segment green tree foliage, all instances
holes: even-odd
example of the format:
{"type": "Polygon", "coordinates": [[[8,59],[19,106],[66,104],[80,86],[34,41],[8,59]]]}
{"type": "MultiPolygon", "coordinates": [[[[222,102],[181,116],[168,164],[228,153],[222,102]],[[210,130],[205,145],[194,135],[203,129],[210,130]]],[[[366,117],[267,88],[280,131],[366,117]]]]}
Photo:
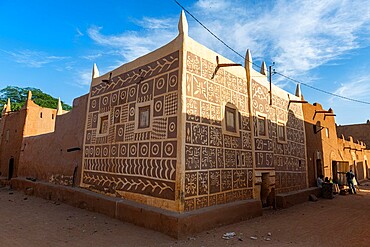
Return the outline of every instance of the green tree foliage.
{"type": "MultiPolygon", "coordinates": [[[[39,89],[29,87],[23,88],[12,86],[8,86],[1,90],[0,91],[0,106],[2,111],[4,105],[7,104],[7,99],[10,98],[11,104],[11,110],[16,111],[20,109],[25,103],[27,99],[28,91],[32,91],[32,99],[38,106],[49,108],[56,109],[59,100],[43,92],[39,89]]],[[[71,110],[71,106],[62,102],[61,101],[63,110],[71,110]]]]}

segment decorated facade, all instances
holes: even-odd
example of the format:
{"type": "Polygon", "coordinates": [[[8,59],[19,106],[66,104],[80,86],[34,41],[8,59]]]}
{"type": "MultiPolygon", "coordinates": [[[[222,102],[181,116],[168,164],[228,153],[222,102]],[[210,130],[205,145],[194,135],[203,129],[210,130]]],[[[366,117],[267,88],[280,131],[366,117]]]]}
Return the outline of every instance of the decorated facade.
{"type": "Polygon", "coordinates": [[[102,193],[125,198],[178,212],[189,211],[211,206],[256,198],[264,200],[274,187],[277,193],[299,190],[307,188],[305,150],[304,124],[301,104],[290,102],[299,98],[273,85],[270,93],[265,70],[258,72],[252,68],[252,59],[248,50],[244,66],[221,66],[233,62],[199,44],[188,36],[187,23],[183,13],[179,23],[179,35],[175,40],[153,52],[99,77],[96,66],[94,68],[86,118],[81,186],[102,193]]]}

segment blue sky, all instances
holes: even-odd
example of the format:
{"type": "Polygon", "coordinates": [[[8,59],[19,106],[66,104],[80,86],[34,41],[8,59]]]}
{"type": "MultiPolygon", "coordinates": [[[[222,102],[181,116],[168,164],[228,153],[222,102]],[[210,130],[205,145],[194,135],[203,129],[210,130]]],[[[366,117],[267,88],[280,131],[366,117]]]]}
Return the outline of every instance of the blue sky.
{"type": "MultiPolygon", "coordinates": [[[[0,88],[10,85],[25,87],[36,87],[71,104],[73,99],[88,92],[93,62],[97,63],[101,74],[143,55],[171,41],[177,34],[177,23],[181,9],[173,0],[152,1],[147,0],[131,1],[107,0],[103,1],[89,0],[40,1],[0,0],[0,88]]],[[[256,63],[265,60],[268,65],[275,61],[275,70],[311,86],[354,99],[370,102],[370,5],[369,1],[333,0],[312,0],[308,1],[290,0],[267,1],[247,0],[205,0],[191,1],[179,0],[180,3],[223,40],[242,55],[249,48],[256,63]]],[[[311,103],[318,102],[327,109],[331,107],[337,115],[336,120],[338,124],[363,123],[370,118],[369,105],[352,102],[318,92],[303,85],[301,87],[305,99],[311,103]]],[[[189,26],[189,36],[208,47],[238,63],[244,63],[243,59],[232,52],[204,30],[200,25],[187,15],[189,26]]],[[[277,75],[273,75],[273,82],[289,92],[294,92],[296,84],[277,75]]]]}

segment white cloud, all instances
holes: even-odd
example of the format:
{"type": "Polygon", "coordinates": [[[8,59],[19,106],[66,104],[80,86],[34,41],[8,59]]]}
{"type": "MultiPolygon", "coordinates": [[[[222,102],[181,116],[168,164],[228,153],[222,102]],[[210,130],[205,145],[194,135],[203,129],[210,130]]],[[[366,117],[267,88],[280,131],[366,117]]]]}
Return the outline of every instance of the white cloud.
{"type": "Polygon", "coordinates": [[[80,57],[82,58],[90,61],[94,61],[98,58],[102,56],[102,53],[96,53],[94,54],[82,56],[80,57]]]}
{"type": "MultiPolygon", "coordinates": [[[[357,103],[336,97],[329,97],[327,100],[327,105],[333,109],[336,114],[336,122],[340,124],[346,124],[361,123],[366,122],[366,120],[370,118],[368,109],[369,105],[367,104],[357,103]]],[[[361,74],[357,74],[348,76],[348,79],[343,79],[339,86],[333,93],[338,95],[357,100],[362,101],[369,102],[370,88],[370,75],[366,74],[366,71],[361,74]]],[[[326,103],[324,99],[322,103],[326,103]]]]}
{"type": "Polygon", "coordinates": [[[76,30],[76,36],[79,37],[81,37],[85,35],[82,33],[78,27],[74,30],[76,30]]]}
{"type": "Polygon", "coordinates": [[[1,50],[3,52],[9,55],[12,59],[13,60],[18,63],[23,64],[28,67],[35,68],[39,68],[44,66],[44,65],[56,62],[70,58],[68,57],[56,56],[52,55],[48,55],[47,53],[39,51],[34,51],[26,49],[26,50],[9,51],[1,50]]]}
{"type": "Polygon", "coordinates": [[[106,35],[102,34],[102,27],[93,27],[89,28],[87,32],[90,38],[100,45],[112,50],[108,51],[111,53],[113,52],[122,56],[125,62],[133,60],[154,50],[165,44],[175,37],[175,32],[168,29],[151,28],[148,26],[149,29],[144,32],[136,31],[128,31],[120,34],[112,35],[106,35]]]}
{"type": "Polygon", "coordinates": [[[173,28],[174,19],[168,18],[162,19],[147,17],[145,17],[141,20],[137,20],[135,21],[138,25],[147,29],[169,29],[173,28]]]}
{"type": "Polygon", "coordinates": [[[230,2],[222,0],[200,0],[194,5],[198,8],[204,11],[213,12],[217,12],[222,11],[226,9],[232,5],[232,2],[230,2]]]}
{"type": "MultiPolygon", "coordinates": [[[[347,83],[341,83],[340,87],[335,90],[334,93],[335,94],[346,97],[354,99],[367,101],[368,99],[368,95],[370,95],[370,75],[359,75],[356,77],[351,78],[351,80],[347,83]]],[[[328,102],[334,102],[334,98],[330,98],[328,102]]]]}
{"type": "Polygon", "coordinates": [[[92,70],[90,69],[83,69],[85,70],[80,70],[77,72],[76,73],[76,79],[75,81],[78,86],[83,87],[90,85],[92,78],[92,70]]]}
{"type": "MultiPolygon", "coordinates": [[[[334,60],[343,58],[343,55],[354,49],[361,47],[359,36],[364,32],[369,33],[370,15],[370,5],[360,1],[340,0],[325,0],[307,1],[295,0],[291,1],[283,0],[272,2],[268,4],[253,4],[253,8],[247,1],[231,1],[199,0],[192,9],[198,18],[217,35],[244,56],[246,49],[251,49],[253,58],[270,60],[276,62],[276,70],[290,76],[303,75],[308,71],[334,60]]],[[[239,61],[242,59],[234,54],[217,41],[202,28],[198,25],[189,28],[190,35],[202,43],[223,54],[239,61]]]]}
{"type": "MultiPolygon", "coordinates": [[[[310,1],[292,0],[283,0],[273,1],[268,4],[264,2],[251,2],[239,0],[199,0],[187,9],[219,37],[239,53],[244,56],[247,49],[250,49],[254,60],[265,60],[267,64],[276,63],[275,69],[279,72],[297,79],[304,78],[304,82],[309,83],[311,79],[317,76],[307,73],[322,65],[336,63],[354,50],[363,46],[364,40],[363,36],[370,33],[370,5],[361,1],[341,0],[314,0],[310,1]]],[[[127,62],[145,54],[167,43],[177,35],[177,18],[153,18],[145,17],[141,20],[137,20],[134,22],[145,29],[138,31],[127,31],[117,34],[104,35],[102,27],[92,27],[87,30],[88,36],[98,44],[104,47],[110,52],[120,56],[119,61],[127,62]]],[[[244,62],[242,58],[231,51],[218,41],[188,15],[189,27],[189,33],[194,39],[221,54],[237,62],[244,62]]],[[[286,85],[279,76],[275,76],[274,80],[282,85],[286,85]]]]}

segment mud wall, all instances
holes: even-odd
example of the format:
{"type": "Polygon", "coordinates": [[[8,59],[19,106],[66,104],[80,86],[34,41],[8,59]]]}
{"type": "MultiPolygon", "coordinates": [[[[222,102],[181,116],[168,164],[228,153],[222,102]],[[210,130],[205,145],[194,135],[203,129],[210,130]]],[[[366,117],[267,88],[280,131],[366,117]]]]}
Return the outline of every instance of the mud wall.
{"type": "MultiPolygon", "coordinates": [[[[214,75],[216,64],[216,53],[202,46],[189,38],[186,54],[186,91],[184,97],[186,102],[185,131],[184,149],[185,153],[184,161],[185,169],[185,193],[184,210],[186,211],[253,198],[253,168],[248,89],[244,67],[219,69],[214,75]],[[227,114],[230,115],[227,121],[227,114]]],[[[232,62],[220,56],[221,62],[232,62]]]]}
{"type": "Polygon", "coordinates": [[[179,83],[180,51],[174,48],[177,44],[177,39],[172,42],[151,54],[149,54],[119,68],[112,72],[111,80],[107,83],[101,80],[108,76],[99,77],[94,80],[90,91],[84,144],[83,170],[81,186],[102,193],[114,196],[126,198],[147,204],[178,211],[178,207],[179,182],[177,183],[178,122],[179,106],[179,83]]]}
{"type": "Polygon", "coordinates": [[[0,136],[1,140],[0,151],[0,176],[8,177],[9,173],[9,164],[11,159],[14,158],[13,176],[17,176],[17,173],[19,165],[19,158],[22,148],[23,129],[24,127],[27,110],[22,108],[19,112],[11,112],[3,116],[0,121],[1,127],[2,125],[0,136]]]}
{"type": "Polygon", "coordinates": [[[35,178],[35,179],[68,186],[72,185],[74,179],[74,184],[78,186],[79,174],[81,168],[83,137],[87,104],[87,95],[74,99],[73,106],[71,111],[62,115],[55,116],[55,128],[54,132],[32,136],[24,137],[20,159],[19,176],[35,178]]]}

